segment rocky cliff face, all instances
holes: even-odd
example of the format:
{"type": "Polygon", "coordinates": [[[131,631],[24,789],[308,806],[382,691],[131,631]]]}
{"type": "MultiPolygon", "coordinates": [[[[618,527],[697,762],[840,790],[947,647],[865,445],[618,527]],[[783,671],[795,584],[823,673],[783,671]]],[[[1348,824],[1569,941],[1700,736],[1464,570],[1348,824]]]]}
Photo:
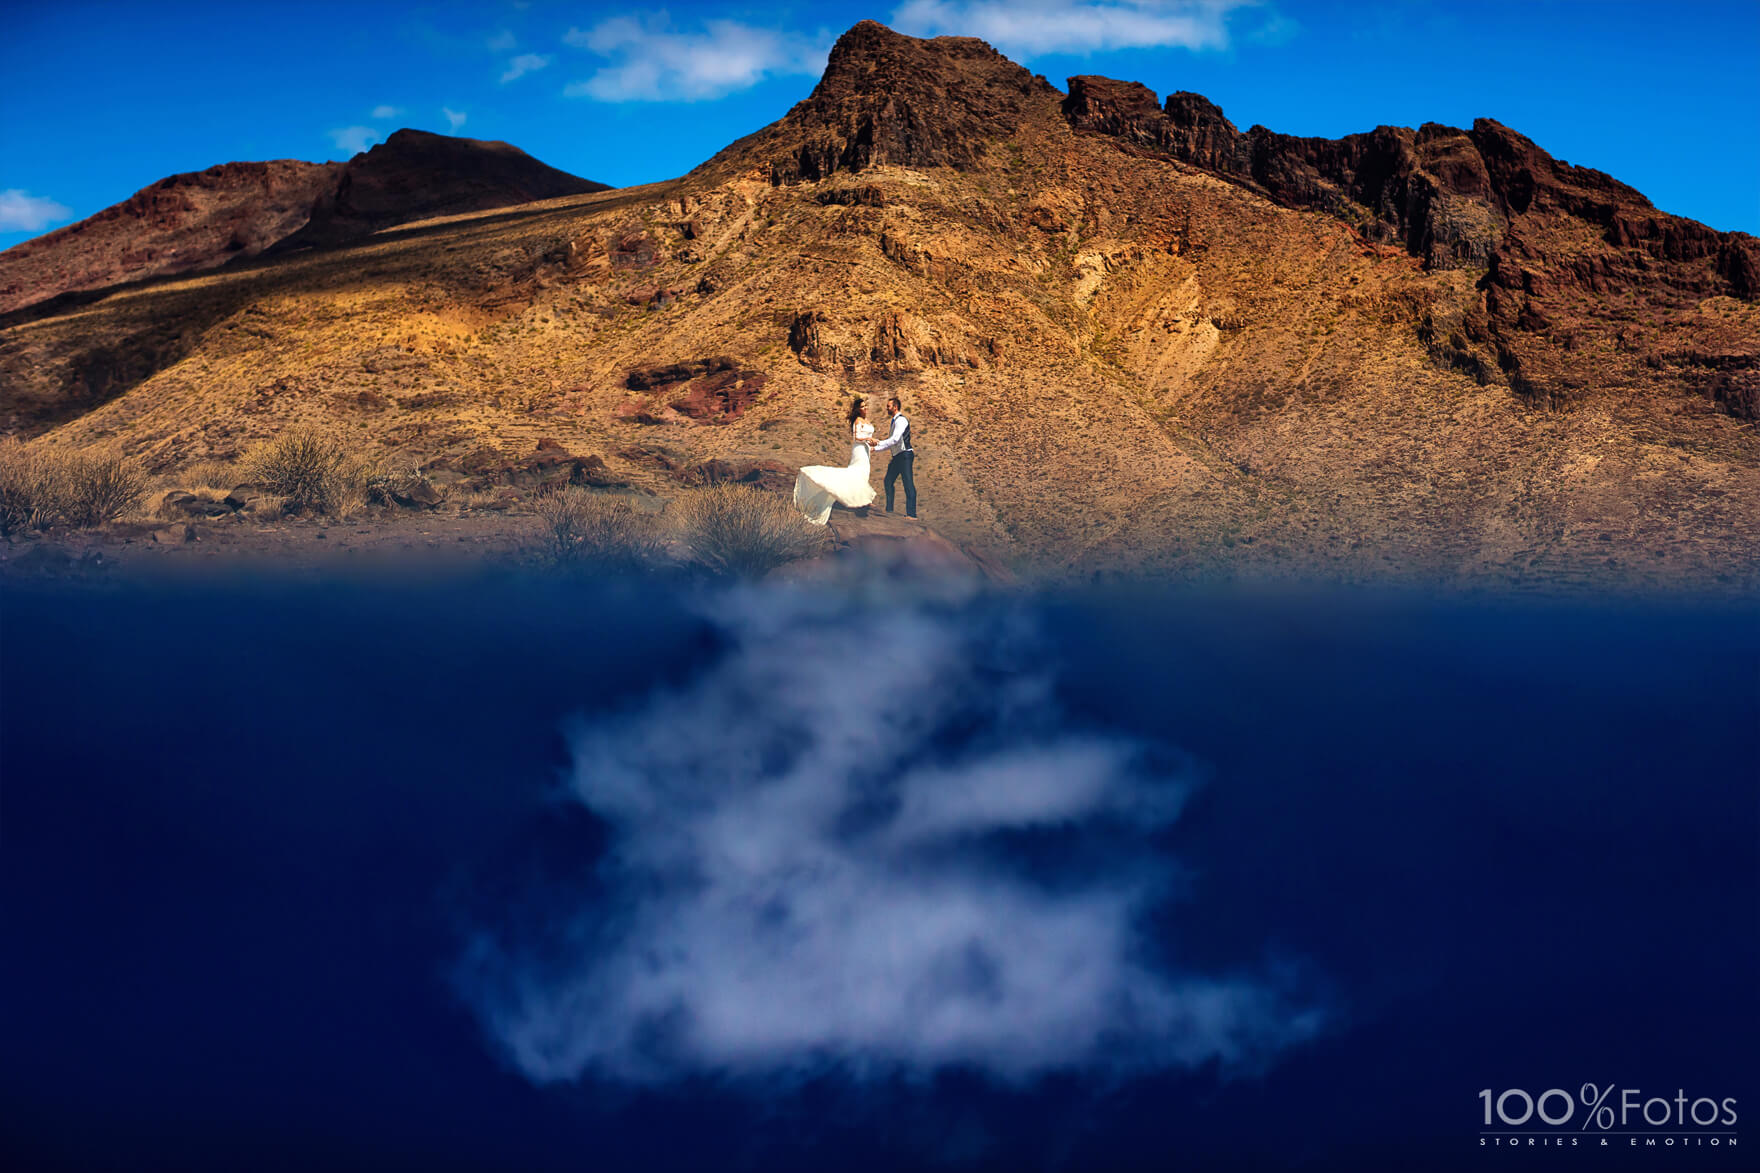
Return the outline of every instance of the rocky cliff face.
{"type": "Polygon", "coordinates": [[[1348,223],[1368,242],[1398,245],[1433,271],[1456,268],[1483,273],[1478,304],[1464,308],[1440,328],[1434,315],[1420,330],[1440,361],[1556,403],[1570,402],[1597,386],[1629,382],[1631,365],[1668,370],[1739,417],[1755,418],[1760,376],[1752,346],[1743,347],[1710,319],[1696,323],[1699,339],[1683,348],[1660,330],[1655,307],[1686,311],[1705,298],[1728,297],[1752,303],[1760,293],[1760,241],[1744,233],[1726,233],[1657,210],[1643,195],[1603,173],[1556,160],[1526,137],[1490,119],[1477,119],[1470,131],[1429,123],[1417,129],[1385,127],[1335,140],[1287,136],[1256,126],[1243,134],[1210,101],[1196,94],[1174,93],[1160,107],[1146,86],[1099,77],[1074,77],[1061,109],[1074,130],[1113,138],[1132,150],[1165,156],[1236,182],[1287,207],[1321,211],[1348,223]]]}
{"type": "Polygon", "coordinates": [[[875,22],[863,20],[840,38],[831,52],[824,75],[811,95],[762,136],[771,182],[777,185],[819,181],[837,173],[857,172],[878,166],[974,168],[982,161],[990,145],[1010,138],[1030,108],[1058,95],[1053,87],[975,38],[943,37],[925,41],[903,36],[875,22]]]}
{"type": "Polygon", "coordinates": [[[163,179],[93,216],[0,252],[0,314],[68,292],[95,289],[148,277],[203,271],[239,257],[252,257],[305,224],[317,200],[335,184],[344,166],[282,160],[267,162],[230,163],[163,179]]]}

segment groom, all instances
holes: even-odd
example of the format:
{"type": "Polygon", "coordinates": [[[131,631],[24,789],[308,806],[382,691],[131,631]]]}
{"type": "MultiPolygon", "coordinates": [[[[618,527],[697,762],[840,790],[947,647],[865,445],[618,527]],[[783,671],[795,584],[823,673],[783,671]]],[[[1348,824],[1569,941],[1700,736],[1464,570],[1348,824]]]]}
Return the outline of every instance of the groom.
{"type": "Polygon", "coordinates": [[[911,444],[910,422],[902,412],[902,403],[896,395],[886,399],[886,409],[890,418],[890,433],[887,439],[873,445],[872,450],[875,454],[895,448],[884,479],[887,513],[893,512],[895,483],[902,478],[905,496],[906,515],[914,520],[917,516],[916,510],[917,496],[914,481],[914,451],[911,444]]]}

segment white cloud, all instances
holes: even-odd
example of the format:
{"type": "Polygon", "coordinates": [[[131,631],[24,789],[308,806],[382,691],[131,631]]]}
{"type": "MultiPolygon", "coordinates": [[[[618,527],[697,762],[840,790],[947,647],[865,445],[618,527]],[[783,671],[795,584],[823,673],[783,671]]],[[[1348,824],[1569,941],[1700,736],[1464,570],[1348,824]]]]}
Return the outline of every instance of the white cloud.
{"type": "Polygon", "coordinates": [[[31,196],[23,189],[8,189],[0,192],[0,231],[39,231],[56,222],[68,219],[72,216],[71,209],[51,199],[31,196]]]}
{"type": "Polygon", "coordinates": [[[569,45],[587,50],[611,62],[586,79],[568,84],[565,95],[604,101],[691,101],[717,98],[755,85],[773,76],[820,74],[831,46],[828,34],[813,37],[726,20],[708,20],[700,33],[673,29],[664,14],[652,20],[618,16],[586,29],[571,28],[564,39],[569,45]]]}
{"type": "Polygon", "coordinates": [[[379,105],[372,110],[371,117],[375,119],[391,119],[400,116],[403,112],[402,108],[389,105],[379,105]]]}
{"type": "Polygon", "coordinates": [[[1285,975],[1179,973],[1145,947],[1146,915],[1166,897],[1177,872],[1153,836],[1177,818],[1193,776],[1138,742],[1068,727],[1048,677],[1029,668],[1045,658],[1014,618],[976,619],[888,593],[885,613],[823,596],[744,595],[715,601],[730,651],[695,681],[573,730],[573,794],[611,830],[599,891],[559,915],[555,942],[508,941],[485,933],[461,966],[460,985],[502,1049],[538,1083],[594,1076],[647,1084],[704,1073],[752,1079],[835,1067],[859,1075],[970,1065],[1011,1083],[1065,1068],[1133,1070],[1220,1063],[1247,1070],[1316,1033],[1322,1020],[1285,975]],[[1022,835],[1065,846],[1078,864],[1028,869],[1017,852],[1022,835]]]}
{"type": "Polygon", "coordinates": [[[500,53],[509,51],[517,45],[517,39],[512,31],[503,29],[486,42],[486,46],[491,52],[500,53]]]}
{"type": "Polygon", "coordinates": [[[543,69],[553,60],[550,56],[528,53],[514,57],[510,62],[507,70],[500,79],[503,84],[511,82],[528,73],[543,69]]]}
{"type": "Polygon", "coordinates": [[[381,135],[375,128],[357,125],[332,130],[328,132],[336,148],[350,156],[357,154],[368,149],[370,145],[380,139],[381,135]]]}
{"type": "Polygon", "coordinates": [[[443,107],[442,112],[449,125],[449,133],[456,135],[467,119],[467,114],[443,107]]]}
{"type": "Polygon", "coordinates": [[[1255,0],[986,0],[909,0],[894,11],[890,23],[900,31],[919,36],[960,35],[979,37],[1006,54],[1021,59],[1049,53],[1083,53],[1152,48],[1223,49],[1230,43],[1228,19],[1235,11],[1256,6],[1255,0]]]}

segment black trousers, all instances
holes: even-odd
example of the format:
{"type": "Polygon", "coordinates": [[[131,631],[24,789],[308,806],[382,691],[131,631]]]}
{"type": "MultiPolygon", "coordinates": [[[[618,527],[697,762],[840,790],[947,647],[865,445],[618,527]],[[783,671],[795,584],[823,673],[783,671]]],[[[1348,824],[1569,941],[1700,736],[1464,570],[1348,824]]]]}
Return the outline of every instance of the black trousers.
{"type": "Polygon", "coordinates": [[[917,494],[914,482],[914,452],[905,452],[892,455],[884,478],[886,511],[892,513],[894,506],[895,483],[902,478],[904,488],[906,515],[912,518],[916,517],[917,494]]]}

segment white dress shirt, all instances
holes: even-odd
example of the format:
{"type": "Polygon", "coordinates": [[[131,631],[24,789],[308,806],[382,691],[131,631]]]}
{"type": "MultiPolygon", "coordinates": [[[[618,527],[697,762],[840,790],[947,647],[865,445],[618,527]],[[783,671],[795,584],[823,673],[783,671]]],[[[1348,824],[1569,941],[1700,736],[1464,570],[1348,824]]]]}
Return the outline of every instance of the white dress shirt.
{"type": "Polygon", "coordinates": [[[874,445],[873,451],[877,453],[899,445],[902,440],[909,421],[903,412],[893,415],[891,433],[887,439],[874,445]]]}

